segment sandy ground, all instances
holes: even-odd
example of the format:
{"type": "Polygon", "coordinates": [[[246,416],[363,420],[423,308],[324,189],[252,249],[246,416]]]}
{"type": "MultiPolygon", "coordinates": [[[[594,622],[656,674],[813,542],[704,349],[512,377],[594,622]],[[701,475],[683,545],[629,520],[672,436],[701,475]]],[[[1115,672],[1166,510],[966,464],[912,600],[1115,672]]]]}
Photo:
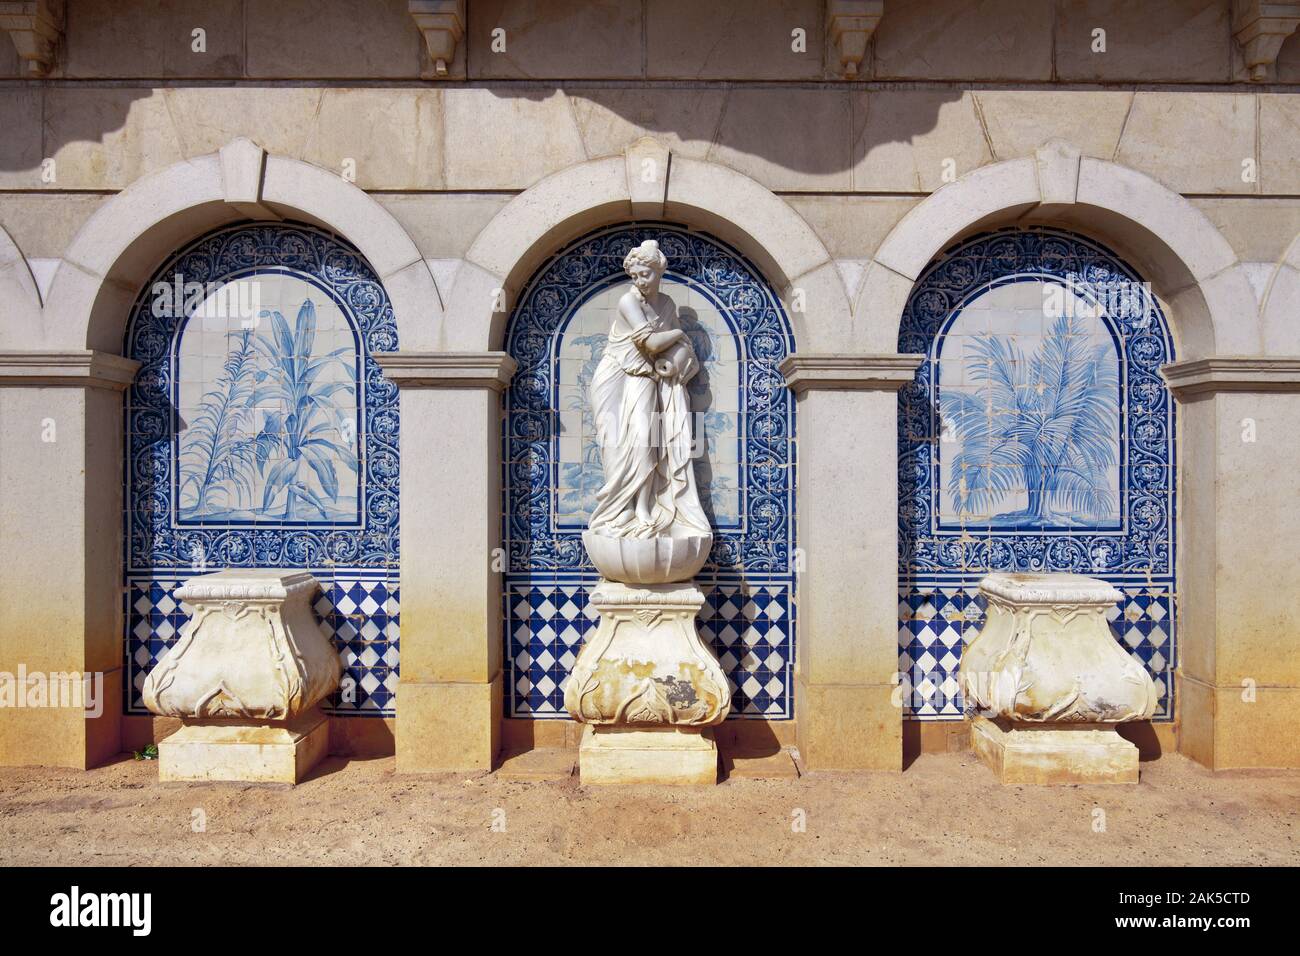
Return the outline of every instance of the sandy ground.
{"type": "Polygon", "coordinates": [[[398,777],[392,758],[365,760],[330,759],[297,788],[235,784],[159,784],[154,763],[126,759],[90,772],[43,769],[0,769],[0,863],[87,865],[294,864],[335,865],[450,864],[847,864],[1300,865],[1300,773],[1259,771],[1214,774],[1175,754],[1143,765],[1141,786],[1131,787],[1002,788],[970,752],[920,756],[904,774],[810,774],[787,780],[730,779],[715,788],[582,788],[574,779],[524,783],[486,774],[398,777]],[[206,818],[206,831],[195,833],[194,820],[206,818]]]}

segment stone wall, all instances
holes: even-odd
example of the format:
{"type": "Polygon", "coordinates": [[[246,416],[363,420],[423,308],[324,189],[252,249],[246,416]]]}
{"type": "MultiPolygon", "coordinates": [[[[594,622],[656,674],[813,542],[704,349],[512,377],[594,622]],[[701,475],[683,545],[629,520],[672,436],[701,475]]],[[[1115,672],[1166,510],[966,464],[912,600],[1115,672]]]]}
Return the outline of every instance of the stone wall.
{"type": "MultiPolygon", "coordinates": [[[[623,157],[649,136],[669,166],[655,215],[715,233],[755,260],[788,308],[796,278],[811,296],[808,313],[791,315],[801,352],[893,353],[899,316],[912,282],[935,253],[984,228],[1027,222],[1072,227],[1108,245],[1151,282],[1170,321],[1178,357],[1250,356],[1280,360],[1300,354],[1300,86],[1300,36],[1282,42],[1271,77],[1252,83],[1227,0],[934,0],[888,1],[853,82],[843,79],[823,0],[547,0],[468,0],[464,35],[441,79],[405,0],[68,0],[63,37],[45,79],[29,79],[13,44],[0,37],[0,290],[0,347],[120,350],[127,308],[150,272],[191,239],[260,207],[216,201],[188,211],[165,190],[134,200],[124,221],[112,203],[146,176],[204,170],[214,153],[243,136],[273,157],[317,166],[348,188],[330,199],[346,239],[354,183],[406,234],[383,247],[390,260],[372,263],[394,297],[404,348],[451,351],[503,349],[504,315],[456,311],[499,286],[513,294],[544,259],[587,231],[630,219],[623,157]],[[141,222],[142,238],[99,272],[69,253],[99,222],[141,222]],[[97,280],[95,336],[77,332],[84,275],[97,280]],[[1050,192],[1062,169],[1078,196],[1050,192]],[[615,201],[585,202],[617,179],[615,201]],[[68,294],[51,297],[61,265],[68,294]]],[[[1283,722],[1295,720],[1297,632],[1293,548],[1272,511],[1243,503],[1294,498],[1291,373],[1274,365],[1259,378],[1239,370],[1194,372],[1180,417],[1182,593],[1183,674],[1196,686],[1181,697],[1187,752],[1215,766],[1300,762],[1283,722]],[[1269,690],[1245,723],[1222,719],[1245,679],[1269,690]],[[1283,590],[1253,604],[1254,582],[1267,576],[1283,590]]],[[[5,505],[0,669],[26,658],[32,637],[13,583],[27,589],[36,569],[72,588],[73,611],[38,615],[39,627],[70,635],[64,667],[99,665],[122,631],[100,595],[115,546],[68,537],[122,506],[103,485],[120,475],[120,448],[99,448],[91,432],[114,400],[110,373],[89,391],[24,374],[23,387],[0,389],[4,444],[0,480],[5,505]],[[51,402],[79,445],[68,461],[38,466],[29,426],[51,402]],[[57,507],[58,548],[42,543],[36,513],[47,481],[74,505],[57,507]]],[[[446,698],[501,711],[499,645],[499,603],[458,613],[492,633],[453,647],[451,663],[410,653],[428,727],[446,698]]],[[[890,683],[884,658],[837,673],[811,663],[842,658],[807,644],[807,721],[831,738],[891,724],[876,694],[890,683]]],[[[852,434],[866,453],[894,442],[893,422],[849,423],[858,414],[890,415],[894,396],[808,391],[800,400],[801,438],[852,434]]],[[[809,477],[819,468],[843,481],[846,464],[822,448],[801,456],[800,514],[808,517],[799,539],[815,563],[835,539],[834,522],[801,500],[825,493],[809,477]]],[[[445,753],[412,730],[410,760],[481,763],[501,733],[487,716],[445,753]]],[[[25,742],[35,717],[0,715],[0,760],[45,760],[25,742]]],[[[88,731],[48,759],[80,766],[115,748],[113,732],[88,731]]],[[[845,610],[817,606],[801,609],[802,641],[818,616],[838,623],[889,601],[889,592],[853,597],[845,610]]],[[[890,728],[876,754],[824,744],[826,760],[895,766],[900,733],[890,728]]],[[[479,396],[405,391],[402,410],[466,403],[480,416],[479,396]]],[[[440,585],[490,595],[496,584],[443,568],[440,585]]],[[[383,732],[367,743],[351,728],[336,735],[339,748],[393,745],[383,732]]],[[[458,530],[467,548],[491,551],[493,531],[458,530]]],[[[284,182],[324,196],[323,187],[284,164],[284,182]]],[[[473,446],[465,456],[492,472],[496,453],[473,446]]],[[[494,514],[496,490],[468,510],[494,514]]],[[[894,523],[888,505],[861,523],[894,523]]],[[[424,599],[404,587],[404,615],[424,599]]],[[[888,555],[875,570],[894,581],[888,555]]],[[[429,483],[455,488],[456,474],[429,483]]]]}

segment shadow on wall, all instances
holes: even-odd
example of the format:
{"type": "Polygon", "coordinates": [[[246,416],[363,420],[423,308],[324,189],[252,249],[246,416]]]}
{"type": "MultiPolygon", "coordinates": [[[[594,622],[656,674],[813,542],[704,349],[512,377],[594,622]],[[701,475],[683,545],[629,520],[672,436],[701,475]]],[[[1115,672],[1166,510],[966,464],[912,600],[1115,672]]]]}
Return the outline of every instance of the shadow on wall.
{"type": "MultiPolygon", "coordinates": [[[[561,93],[568,96],[583,147],[591,158],[618,154],[643,135],[658,139],[680,157],[722,163],[754,177],[774,190],[851,189],[854,170],[869,171],[873,182],[881,182],[881,168],[891,169],[884,181],[901,191],[928,191],[942,184],[944,155],[925,156],[926,168],[907,170],[916,142],[939,128],[942,113],[955,107],[964,114],[963,90],[907,90],[873,93],[829,83],[813,87],[742,86],[728,89],[533,87],[500,86],[489,90],[495,99],[543,102],[561,93]]],[[[970,109],[971,143],[985,149],[970,109]]],[[[969,171],[970,163],[953,156],[956,175],[969,171]]]]}
{"type": "Polygon", "coordinates": [[[642,136],[657,138],[681,157],[724,163],[776,190],[849,190],[856,178],[896,191],[927,191],[940,186],[951,142],[930,152],[919,144],[944,121],[980,154],[952,157],[956,175],[989,160],[973,114],[959,90],[908,90],[879,94],[828,86],[678,89],[497,86],[486,91],[449,87],[446,94],[486,97],[480,102],[469,101],[470,113],[449,109],[440,87],[390,89],[398,116],[411,112],[413,125],[357,117],[367,142],[339,126],[335,109],[322,119],[320,98],[307,90],[284,90],[270,96],[240,96],[238,112],[224,112],[199,89],[42,87],[33,85],[0,90],[0,113],[7,130],[0,142],[0,184],[20,188],[125,188],[145,174],[213,150],[238,136],[247,136],[270,150],[334,170],[343,151],[357,157],[361,187],[431,188],[444,178],[456,189],[522,188],[546,174],[593,157],[617,155],[642,136]],[[432,111],[441,117],[443,139],[464,139],[466,155],[449,154],[446,168],[440,168],[428,134],[414,118],[432,111]],[[490,156],[508,156],[521,140],[537,153],[511,173],[490,156]],[[294,130],[292,147],[269,138],[268,130],[294,130]],[[411,106],[413,97],[443,98],[441,109],[411,106]],[[43,179],[42,162],[52,157],[59,165],[54,182],[43,179]],[[202,113],[183,120],[175,114],[195,108],[202,113]],[[571,117],[577,128],[556,126],[571,117]]]}

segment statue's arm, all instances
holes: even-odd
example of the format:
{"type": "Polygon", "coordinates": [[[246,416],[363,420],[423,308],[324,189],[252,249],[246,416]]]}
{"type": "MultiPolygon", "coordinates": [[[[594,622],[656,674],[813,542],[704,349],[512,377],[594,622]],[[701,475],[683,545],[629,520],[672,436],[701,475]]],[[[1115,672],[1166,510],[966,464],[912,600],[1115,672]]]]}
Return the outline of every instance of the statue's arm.
{"type": "Polygon", "coordinates": [[[665,331],[652,333],[645,339],[644,348],[652,354],[658,354],[685,337],[685,332],[679,328],[665,331]]]}
{"type": "Polygon", "coordinates": [[[650,356],[656,355],[684,337],[686,333],[680,329],[670,329],[662,331],[655,331],[652,321],[646,317],[643,303],[633,293],[629,293],[620,300],[619,313],[631,330],[630,336],[638,347],[646,354],[650,356]]]}

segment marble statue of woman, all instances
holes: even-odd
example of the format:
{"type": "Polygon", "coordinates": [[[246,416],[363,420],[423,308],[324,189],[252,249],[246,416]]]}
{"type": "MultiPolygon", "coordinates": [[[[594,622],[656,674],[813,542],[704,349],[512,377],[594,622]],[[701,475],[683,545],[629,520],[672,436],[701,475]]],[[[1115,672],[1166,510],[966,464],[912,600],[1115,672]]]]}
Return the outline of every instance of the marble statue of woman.
{"type": "Polygon", "coordinates": [[[688,336],[679,324],[675,304],[659,287],[668,263],[654,240],[647,240],[627,254],[622,264],[634,286],[620,298],[602,359],[594,372],[590,392],[605,481],[597,493],[597,505],[588,524],[592,533],[619,538],[684,537],[710,535],[709,523],[698,498],[693,467],[692,419],[687,384],[700,368],[688,336]]]}

